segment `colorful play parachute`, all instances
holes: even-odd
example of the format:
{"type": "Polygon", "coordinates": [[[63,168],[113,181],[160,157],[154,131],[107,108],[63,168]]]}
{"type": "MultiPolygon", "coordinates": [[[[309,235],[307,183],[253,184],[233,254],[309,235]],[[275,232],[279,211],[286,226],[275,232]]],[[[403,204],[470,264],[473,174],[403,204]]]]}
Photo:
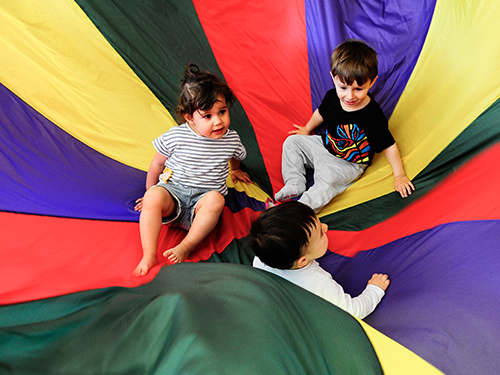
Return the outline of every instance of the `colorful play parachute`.
{"type": "MultiPolygon", "coordinates": [[[[497,0],[469,1],[228,0],[223,2],[195,0],[15,0],[0,4],[0,354],[0,373],[13,374],[291,374],[496,374],[500,368],[500,174],[496,165],[500,157],[500,4],[497,0]],[[379,52],[379,78],[371,91],[386,113],[416,191],[404,200],[394,191],[391,167],[380,154],[362,178],[320,212],[320,219],[329,226],[330,251],[319,261],[350,294],[359,294],[373,272],[389,273],[391,284],[377,310],[362,322],[316,296],[277,277],[250,267],[253,255],[244,240],[251,221],[265,208],[264,201],[282,187],[281,146],[294,124],[305,124],[327,90],[333,87],[329,72],[329,58],[336,45],[348,38],[364,39],[379,52]],[[256,183],[248,186],[228,181],[230,191],[222,217],[213,232],[183,264],[155,268],[144,278],[131,276],[142,255],[134,201],[144,194],[146,172],[154,153],[152,140],[177,124],[174,113],[181,75],[189,62],[223,76],[239,100],[231,109],[231,127],[238,131],[249,154],[243,164],[256,183]]],[[[162,249],[177,244],[186,232],[165,226],[160,239],[162,249]]]]}

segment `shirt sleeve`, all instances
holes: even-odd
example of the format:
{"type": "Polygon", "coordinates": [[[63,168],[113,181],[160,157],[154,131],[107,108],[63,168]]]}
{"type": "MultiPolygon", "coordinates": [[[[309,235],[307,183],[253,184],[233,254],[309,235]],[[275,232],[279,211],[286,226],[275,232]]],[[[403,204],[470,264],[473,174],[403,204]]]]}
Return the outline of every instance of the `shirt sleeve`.
{"type": "Polygon", "coordinates": [[[240,138],[236,131],[231,131],[234,132],[234,136],[237,140],[238,141],[238,145],[235,150],[233,156],[235,159],[240,160],[240,161],[245,159],[247,155],[246,149],[242,143],[240,138]]]}
{"type": "Polygon", "coordinates": [[[370,144],[372,147],[374,152],[379,153],[391,146],[395,143],[395,140],[391,133],[389,129],[389,124],[387,119],[379,105],[372,97],[372,101],[369,109],[367,114],[368,120],[372,125],[366,128],[370,144]]]}
{"type": "Polygon", "coordinates": [[[380,302],[385,293],[382,289],[374,285],[368,285],[360,295],[356,297],[352,297],[343,291],[343,289],[335,280],[331,279],[326,281],[322,291],[321,296],[325,299],[360,319],[363,319],[371,313],[380,302]]]}
{"type": "Polygon", "coordinates": [[[335,100],[339,101],[338,97],[336,93],[335,89],[330,89],[325,95],[319,107],[318,106],[318,110],[320,114],[325,120],[329,117],[330,113],[335,106],[336,103],[335,100]]]}
{"type": "Polygon", "coordinates": [[[154,147],[157,152],[167,157],[167,158],[171,157],[172,151],[172,145],[171,134],[173,134],[173,132],[171,133],[167,132],[152,141],[154,147]]]}
{"type": "Polygon", "coordinates": [[[275,274],[313,293],[353,315],[361,319],[369,315],[376,307],[381,300],[385,293],[382,289],[374,285],[369,284],[359,296],[353,298],[349,294],[345,293],[341,285],[336,282],[328,272],[321,268],[317,262],[313,261],[308,265],[302,269],[296,270],[282,270],[270,267],[266,265],[256,256],[253,261],[253,266],[275,274]]]}

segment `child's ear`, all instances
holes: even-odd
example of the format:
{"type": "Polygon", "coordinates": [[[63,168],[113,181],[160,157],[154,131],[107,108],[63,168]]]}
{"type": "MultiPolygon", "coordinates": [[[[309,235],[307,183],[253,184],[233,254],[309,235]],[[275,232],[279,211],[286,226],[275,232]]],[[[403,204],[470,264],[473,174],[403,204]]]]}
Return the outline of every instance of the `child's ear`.
{"type": "Polygon", "coordinates": [[[183,116],[188,123],[192,121],[193,117],[192,115],[186,113],[184,114],[183,115],[183,116]]]}
{"type": "Polygon", "coordinates": [[[369,89],[374,85],[378,78],[378,76],[376,76],[371,82],[369,89]]]}
{"type": "Polygon", "coordinates": [[[297,268],[302,268],[306,266],[310,262],[308,258],[304,255],[301,255],[296,262],[297,266],[297,268]]]}

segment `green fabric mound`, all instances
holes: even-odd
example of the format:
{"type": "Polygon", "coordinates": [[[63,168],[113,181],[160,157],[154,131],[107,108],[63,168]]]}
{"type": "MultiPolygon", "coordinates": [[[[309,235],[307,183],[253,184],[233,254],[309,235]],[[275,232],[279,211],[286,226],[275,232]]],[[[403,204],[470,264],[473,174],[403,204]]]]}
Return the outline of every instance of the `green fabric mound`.
{"type": "Polygon", "coordinates": [[[83,292],[37,301],[0,307],[0,373],[22,374],[217,374],[382,374],[381,367],[370,342],[358,322],[350,315],[318,297],[278,277],[244,265],[211,263],[184,263],[162,269],[152,283],[136,288],[108,288],[83,292]]]}

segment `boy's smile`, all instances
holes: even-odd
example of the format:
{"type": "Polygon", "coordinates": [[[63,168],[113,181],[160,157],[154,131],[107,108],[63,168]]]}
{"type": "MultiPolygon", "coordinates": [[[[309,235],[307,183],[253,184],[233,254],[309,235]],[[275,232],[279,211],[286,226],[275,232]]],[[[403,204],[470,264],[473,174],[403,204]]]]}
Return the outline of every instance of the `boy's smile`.
{"type": "Polygon", "coordinates": [[[346,111],[350,112],[358,110],[364,108],[370,101],[370,97],[368,96],[368,92],[375,82],[377,77],[373,80],[366,81],[363,85],[359,86],[355,80],[351,85],[344,84],[337,76],[333,76],[333,80],[335,87],[336,92],[340,100],[342,108],[346,111]]]}
{"type": "Polygon", "coordinates": [[[227,104],[224,96],[219,94],[217,100],[214,104],[208,111],[200,110],[196,110],[192,116],[188,115],[184,115],[189,125],[194,132],[201,136],[213,139],[221,139],[226,133],[230,124],[230,118],[227,104]]]}

